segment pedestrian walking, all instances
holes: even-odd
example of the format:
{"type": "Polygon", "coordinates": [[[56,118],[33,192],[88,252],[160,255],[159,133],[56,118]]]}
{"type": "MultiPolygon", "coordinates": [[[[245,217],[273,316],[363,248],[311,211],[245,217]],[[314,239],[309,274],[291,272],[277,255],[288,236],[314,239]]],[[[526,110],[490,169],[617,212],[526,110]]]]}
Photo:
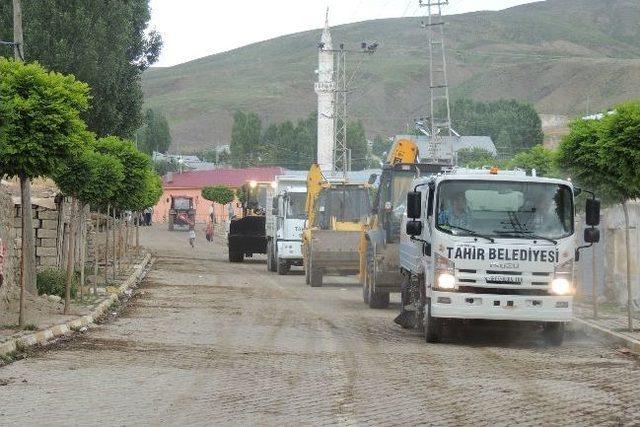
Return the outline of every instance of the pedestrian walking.
{"type": "Polygon", "coordinates": [[[151,226],[152,224],[153,207],[148,207],[145,211],[145,221],[147,226],[151,226]]]}
{"type": "Polygon", "coordinates": [[[208,209],[210,219],[213,223],[214,219],[214,205],[212,202],[208,209]]]}
{"type": "Polygon", "coordinates": [[[208,242],[212,242],[213,240],[214,229],[213,228],[213,223],[211,222],[209,222],[206,229],[205,234],[206,238],[208,242]]]}
{"type": "Polygon", "coordinates": [[[194,228],[190,228],[189,233],[189,242],[191,247],[193,248],[195,247],[195,243],[196,235],[194,228]]]}

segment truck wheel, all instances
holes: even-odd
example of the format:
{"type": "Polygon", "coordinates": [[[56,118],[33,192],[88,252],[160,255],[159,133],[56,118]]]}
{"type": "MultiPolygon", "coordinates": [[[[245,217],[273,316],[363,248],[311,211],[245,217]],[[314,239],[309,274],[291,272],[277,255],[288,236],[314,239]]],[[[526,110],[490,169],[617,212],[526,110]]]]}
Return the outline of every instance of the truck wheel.
{"type": "Polygon", "coordinates": [[[267,265],[268,271],[272,272],[276,271],[276,268],[274,260],[275,258],[273,241],[271,239],[267,244],[267,265]]]}
{"type": "Polygon", "coordinates": [[[558,346],[562,345],[564,339],[565,331],[565,324],[560,322],[551,322],[544,325],[543,333],[544,339],[546,343],[552,346],[558,346]]]}
{"type": "Polygon", "coordinates": [[[244,255],[242,252],[230,251],[229,252],[229,261],[233,263],[240,263],[244,261],[244,255]]]}
{"type": "Polygon", "coordinates": [[[424,335],[426,343],[435,343],[440,342],[442,334],[442,322],[440,319],[432,317],[431,312],[431,306],[430,299],[427,299],[425,307],[426,311],[424,318],[424,335]]]}
{"type": "MultiPolygon", "coordinates": [[[[368,284],[369,286],[368,278],[370,273],[369,272],[368,257],[367,260],[367,264],[365,267],[363,272],[361,272],[361,279],[363,298],[363,302],[368,305],[369,303],[369,291],[368,284]]],[[[367,250],[367,252],[369,247],[368,245],[367,250]]]]}
{"type": "Polygon", "coordinates": [[[285,261],[283,261],[276,259],[277,269],[278,276],[279,275],[286,275],[289,273],[290,269],[290,265],[285,261]]]}
{"type": "Polygon", "coordinates": [[[362,280],[363,301],[364,303],[368,305],[369,303],[369,297],[368,278],[368,274],[365,270],[362,280]]]}
{"type": "Polygon", "coordinates": [[[318,269],[311,269],[310,274],[310,283],[311,287],[322,287],[323,285],[323,275],[322,270],[318,269]]]}
{"type": "Polygon", "coordinates": [[[368,293],[367,301],[370,308],[377,309],[381,309],[388,308],[389,304],[389,293],[377,292],[375,290],[375,261],[372,247],[370,245],[367,250],[367,262],[365,280],[368,293]]]}

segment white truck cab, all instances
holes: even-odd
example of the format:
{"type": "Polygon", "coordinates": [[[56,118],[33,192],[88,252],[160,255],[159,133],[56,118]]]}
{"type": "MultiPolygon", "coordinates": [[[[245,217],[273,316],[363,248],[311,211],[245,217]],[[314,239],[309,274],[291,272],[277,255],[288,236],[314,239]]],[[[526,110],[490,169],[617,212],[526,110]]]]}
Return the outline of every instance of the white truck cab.
{"type": "Polygon", "coordinates": [[[268,270],[283,275],[287,274],[292,266],[302,266],[303,261],[302,252],[302,232],[304,228],[306,219],[305,205],[307,192],[305,176],[291,176],[283,175],[277,177],[273,184],[269,197],[266,221],[267,247],[267,264],[268,270]]]}
{"type": "MultiPolygon", "coordinates": [[[[439,341],[446,326],[456,326],[456,319],[478,319],[538,322],[543,325],[545,336],[550,343],[558,345],[563,341],[565,323],[571,320],[573,308],[573,265],[578,255],[574,221],[575,215],[574,199],[578,192],[569,181],[529,176],[523,171],[499,171],[495,168],[489,170],[454,169],[434,177],[415,180],[408,197],[400,248],[400,263],[403,276],[403,311],[396,321],[404,326],[424,327],[425,339],[429,342],[439,341]]],[[[599,235],[593,224],[585,236],[585,241],[598,241],[599,235]]]]}

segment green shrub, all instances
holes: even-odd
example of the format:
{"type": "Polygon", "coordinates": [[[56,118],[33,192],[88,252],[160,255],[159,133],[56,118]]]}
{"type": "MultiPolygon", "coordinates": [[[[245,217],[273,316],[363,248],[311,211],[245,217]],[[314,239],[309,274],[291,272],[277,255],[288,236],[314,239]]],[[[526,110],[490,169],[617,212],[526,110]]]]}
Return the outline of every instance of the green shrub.
{"type": "MultiPolygon", "coordinates": [[[[65,296],[66,270],[55,268],[49,268],[37,274],[37,284],[38,294],[56,295],[62,298],[66,297],[65,296]]],[[[75,273],[73,277],[71,289],[71,294],[72,298],[75,298],[78,288],[78,279],[75,273]]]]}

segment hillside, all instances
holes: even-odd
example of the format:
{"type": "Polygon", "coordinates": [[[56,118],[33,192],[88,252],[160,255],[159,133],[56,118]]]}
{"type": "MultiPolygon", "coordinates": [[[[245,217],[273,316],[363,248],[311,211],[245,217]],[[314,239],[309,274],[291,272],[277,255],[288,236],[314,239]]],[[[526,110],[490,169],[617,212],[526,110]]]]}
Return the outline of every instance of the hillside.
{"type": "MultiPolygon", "coordinates": [[[[478,12],[449,17],[446,30],[450,84],[453,96],[470,96],[478,100],[508,97],[532,102],[540,113],[570,116],[604,108],[618,101],[640,96],[640,3],[636,0],[548,0],[496,12],[478,12]]],[[[314,81],[320,29],[273,39],[172,67],[148,70],[143,79],[147,106],[162,110],[169,119],[175,143],[190,151],[228,142],[233,110],[240,109],[258,112],[265,122],[301,118],[315,109],[314,81]]],[[[369,134],[392,134],[404,131],[415,118],[425,114],[427,102],[427,69],[426,34],[415,17],[362,22],[332,28],[333,39],[355,48],[361,40],[377,41],[381,46],[375,55],[366,59],[357,88],[351,99],[351,117],[362,119],[369,134]]]]}

